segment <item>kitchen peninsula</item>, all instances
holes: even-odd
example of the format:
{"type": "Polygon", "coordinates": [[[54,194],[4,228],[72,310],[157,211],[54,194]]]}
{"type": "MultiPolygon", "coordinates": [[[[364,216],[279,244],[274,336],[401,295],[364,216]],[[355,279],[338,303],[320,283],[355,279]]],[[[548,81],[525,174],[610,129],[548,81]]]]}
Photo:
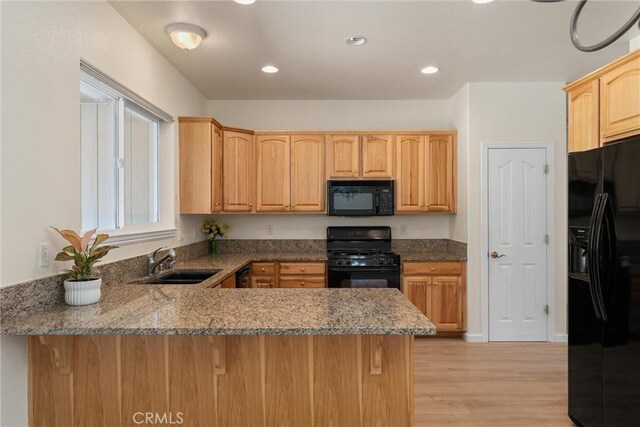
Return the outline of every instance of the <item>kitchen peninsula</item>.
{"type": "Polygon", "coordinates": [[[59,426],[78,425],[135,425],[135,413],[151,413],[167,420],[180,418],[189,426],[264,425],[413,425],[413,335],[435,334],[435,327],[397,289],[234,289],[210,288],[234,272],[244,255],[228,255],[221,271],[208,282],[198,286],[166,286],[135,284],[114,284],[104,287],[101,301],[95,305],[82,307],[57,306],[34,310],[2,320],[2,334],[29,335],[30,424],[59,426]]]}

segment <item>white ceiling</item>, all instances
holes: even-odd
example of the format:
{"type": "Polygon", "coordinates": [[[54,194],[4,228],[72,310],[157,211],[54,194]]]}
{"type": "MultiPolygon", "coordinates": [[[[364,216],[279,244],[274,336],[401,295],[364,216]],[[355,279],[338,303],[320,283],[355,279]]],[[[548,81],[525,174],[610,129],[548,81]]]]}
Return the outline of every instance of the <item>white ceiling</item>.
{"type": "MultiPolygon", "coordinates": [[[[112,6],[123,16],[209,99],[448,99],[466,82],[570,81],[601,66],[628,51],[628,40],[640,33],[637,26],[615,44],[597,53],[581,53],[570,43],[568,26],[576,1],[543,4],[529,1],[497,1],[482,6],[469,1],[274,1],[258,0],[254,5],[243,6],[230,1],[111,1],[112,6]],[[166,25],[176,22],[196,23],[209,34],[198,49],[184,53],[172,44],[165,32],[166,25]],[[343,40],[352,35],[365,35],[370,42],[362,47],[348,47],[343,40]],[[421,68],[433,64],[441,68],[439,74],[428,76],[420,73],[421,68]],[[266,64],[276,65],[281,71],[273,76],[259,71],[266,64]]],[[[580,28],[582,39],[588,43],[600,41],[629,19],[640,3],[633,1],[590,1],[584,10],[580,28]]]]}

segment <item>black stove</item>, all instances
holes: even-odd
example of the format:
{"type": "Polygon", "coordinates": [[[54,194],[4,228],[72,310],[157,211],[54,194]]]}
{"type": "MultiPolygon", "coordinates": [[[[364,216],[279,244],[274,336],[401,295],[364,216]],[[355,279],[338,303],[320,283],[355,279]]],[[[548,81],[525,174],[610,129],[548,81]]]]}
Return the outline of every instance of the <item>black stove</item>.
{"type": "Polygon", "coordinates": [[[327,239],[329,287],[364,288],[400,288],[400,256],[391,250],[391,227],[327,227],[327,239]]]}

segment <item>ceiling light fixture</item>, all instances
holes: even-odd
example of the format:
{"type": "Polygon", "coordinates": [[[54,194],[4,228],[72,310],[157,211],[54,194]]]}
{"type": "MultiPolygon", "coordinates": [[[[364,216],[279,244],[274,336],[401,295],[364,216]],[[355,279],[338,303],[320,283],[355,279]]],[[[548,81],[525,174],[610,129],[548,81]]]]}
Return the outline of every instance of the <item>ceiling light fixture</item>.
{"type": "Polygon", "coordinates": [[[274,74],[272,73],[276,73],[280,70],[278,68],[272,65],[267,65],[261,68],[264,73],[274,74]]]}
{"type": "Polygon", "coordinates": [[[439,68],[434,66],[428,66],[426,67],[425,67],[420,71],[424,74],[434,74],[438,72],[439,70],[439,68]]]}
{"type": "Polygon", "coordinates": [[[197,48],[201,42],[207,35],[203,29],[195,25],[180,23],[168,25],[166,31],[175,45],[180,48],[186,51],[197,48]]]}
{"type": "Polygon", "coordinates": [[[256,0],[234,0],[234,2],[235,2],[242,5],[249,5],[255,3],[256,0]]]}
{"type": "Polygon", "coordinates": [[[487,4],[492,2],[495,0],[472,0],[474,3],[479,4],[487,4]]]}
{"type": "MultiPolygon", "coordinates": [[[[610,45],[616,41],[637,23],[640,25],[640,8],[638,8],[629,20],[610,36],[606,39],[598,43],[591,45],[584,45],[580,40],[577,27],[580,15],[588,0],[580,0],[576,7],[570,20],[570,35],[573,45],[579,50],[585,52],[592,52],[600,50],[610,45]]],[[[556,3],[564,0],[533,0],[531,1],[542,3],[556,3]]]]}
{"type": "Polygon", "coordinates": [[[351,46],[361,46],[367,43],[367,38],[363,36],[353,36],[346,39],[346,43],[351,46]]]}

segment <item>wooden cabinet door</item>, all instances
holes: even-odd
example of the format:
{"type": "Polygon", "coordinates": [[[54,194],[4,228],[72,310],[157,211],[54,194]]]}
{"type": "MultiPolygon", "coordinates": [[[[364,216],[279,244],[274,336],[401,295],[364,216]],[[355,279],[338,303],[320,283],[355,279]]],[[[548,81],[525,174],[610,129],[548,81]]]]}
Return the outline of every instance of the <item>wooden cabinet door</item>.
{"type": "Polygon", "coordinates": [[[291,211],[298,212],[325,212],[325,191],[326,185],[325,178],[324,155],[324,138],[320,135],[293,135],[291,141],[291,211]]]}
{"type": "Polygon", "coordinates": [[[273,288],[277,287],[276,284],[276,276],[259,276],[251,275],[251,288],[273,288]]]}
{"type": "Polygon", "coordinates": [[[210,120],[186,121],[181,120],[179,126],[179,160],[180,214],[199,214],[212,212],[212,157],[214,153],[212,149],[212,126],[210,120]]]}
{"type": "Polygon", "coordinates": [[[290,137],[286,135],[256,135],[256,141],[257,165],[256,169],[257,173],[256,180],[256,211],[261,212],[282,212],[290,210],[290,137]]]}
{"type": "Polygon", "coordinates": [[[224,203],[223,210],[229,212],[249,212],[253,211],[254,195],[253,187],[255,166],[254,159],[254,137],[250,134],[232,131],[223,131],[223,167],[224,171],[223,190],[223,195],[224,203]]]}
{"type": "Polygon", "coordinates": [[[599,79],[594,80],[568,93],[568,151],[573,152],[586,151],[600,146],[599,139],[599,79]]]}
{"type": "Polygon", "coordinates": [[[462,280],[461,276],[432,276],[428,305],[430,306],[430,310],[431,316],[428,316],[435,326],[437,330],[448,331],[459,331],[464,330],[464,309],[462,305],[464,304],[462,280]]]}
{"type": "Polygon", "coordinates": [[[427,211],[434,212],[455,212],[456,206],[456,170],[455,147],[453,135],[430,135],[426,144],[426,151],[425,162],[427,171],[426,180],[426,186],[425,203],[427,211]]]}
{"type": "Polygon", "coordinates": [[[421,212],[425,210],[425,137],[417,135],[403,135],[397,137],[396,146],[397,155],[396,156],[397,167],[396,186],[396,210],[399,212],[421,212]]]}
{"type": "Polygon", "coordinates": [[[604,74],[600,79],[600,132],[601,142],[610,141],[640,133],[640,55],[628,62],[604,74]]]}
{"type": "Polygon", "coordinates": [[[428,294],[430,292],[431,282],[431,276],[413,276],[411,277],[403,277],[402,281],[403,283],[403,293],[423,314],[431,319],[431,310],[428,304],[430,298],[428,294]]]}
{"type": "Polygon", "coordinates": [[[223,203],[223,143],[222,130],[218,127],[212,124],[212,158],[211,162],[212,166],[211,176],[212,184],[212,196],[211,196],[213,205],[211,211],[214,212],[218,212],[222,211],[223,203]]]}
{"type": "Polygon", "coordinates": [[[392,179],[394,175],[393,173],[394,167],[393,161],[394,155],[394,139],[392,135],[367,135],[362,137],[362,178],[385,178],[392,179]]]}
{"type": "Polygon", "coordinates": [[[357,135],[328,135],[326,140],[327,154],[326,152],[327,176],[328,179],[350,178],[354,179],[360,176],[359,168],[360,160],[360,137],[357,135]]]}

